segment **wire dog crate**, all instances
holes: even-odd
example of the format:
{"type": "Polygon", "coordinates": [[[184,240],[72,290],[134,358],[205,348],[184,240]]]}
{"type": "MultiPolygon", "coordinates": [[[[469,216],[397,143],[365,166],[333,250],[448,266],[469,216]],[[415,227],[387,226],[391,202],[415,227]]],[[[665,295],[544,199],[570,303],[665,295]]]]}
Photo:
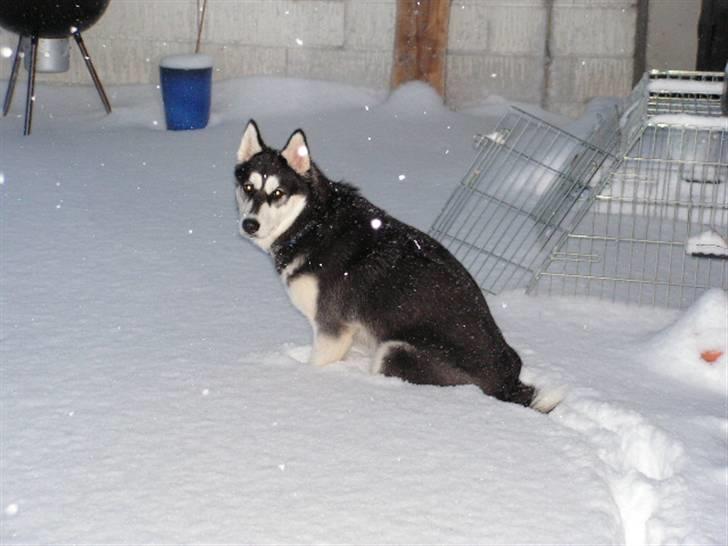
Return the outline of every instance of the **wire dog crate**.
{"type": "Polygon", "coordinates": [[[512,288],[526,288],[529,293],[542,292],[563,295],[585,295],[641,304],[685,307],[710,287],[728,288],[728,119],[720,112],[720,99],[725,76],[721,73],[657,71],[645,75],[617,114],[605,117],[589,136],[582,140],[519,110],[505,116],[494,133],[485,137],[472,166],[434,223],[431,232],[464,263],[484,291],[495,293],[512,288]]]}
{"type": "Polygon", "coordinates": [[[721,116],[720,103],[724,74],[692,72],[652,72],[645,75],[628,99],[620,123],[621,133],[620,158],[609,171],[579,224],[562,238],[529,284],[529,291],[547,291],[551,293],[589,295],[634,303],[680,307],[688,306],[706,290],[715,287],[728,289],[728,191],[728,118],[721,116]]]}
{"type": "Polygon", "coordinates": [[[476,137],[477,155],[460,185],[451,196],[430,230],[430,234],[439,240],[466,266],[483,290],[492,293],[524,286],[530,280],[573,221],[593,190],[591,183],[596,173],[616,158],[608,150],[616,148],[617,114],[601,123],[585,140],[570,134],[524,111],[515,108],[500,121],[495,133],[476,137]]]}

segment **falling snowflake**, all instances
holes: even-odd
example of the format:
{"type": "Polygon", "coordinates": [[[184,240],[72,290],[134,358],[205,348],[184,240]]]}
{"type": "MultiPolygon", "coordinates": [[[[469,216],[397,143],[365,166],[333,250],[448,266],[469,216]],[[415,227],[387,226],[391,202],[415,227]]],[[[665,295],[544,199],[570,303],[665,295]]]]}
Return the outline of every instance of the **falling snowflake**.
{"type": "Polygon", "coordinates": [[[381,225],[382,227],[382,222],[379,218],[375,218],[371,220],[371,227],[376,230],[380,229],[381,225]]]}

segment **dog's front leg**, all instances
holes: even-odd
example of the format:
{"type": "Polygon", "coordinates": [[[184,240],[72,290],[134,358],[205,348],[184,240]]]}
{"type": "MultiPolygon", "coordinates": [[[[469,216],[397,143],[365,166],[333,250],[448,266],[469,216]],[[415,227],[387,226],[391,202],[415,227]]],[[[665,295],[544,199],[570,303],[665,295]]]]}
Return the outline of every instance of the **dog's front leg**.
{"type": "Polygon", "coordinates": [[[313,346],[309,360],[311,364],[318,366],[323,366],[343,359],[353,344],[354,331],[351,327],[346,327],[336,334],[328,334],[315,330],[313,346]]]}

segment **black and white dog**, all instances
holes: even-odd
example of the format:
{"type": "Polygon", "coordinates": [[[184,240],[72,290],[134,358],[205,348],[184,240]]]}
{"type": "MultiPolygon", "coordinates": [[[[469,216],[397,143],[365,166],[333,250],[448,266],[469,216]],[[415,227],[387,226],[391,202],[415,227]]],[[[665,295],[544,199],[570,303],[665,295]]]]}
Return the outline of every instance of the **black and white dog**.
{"type": "Polygon", "coordinates": [[[294,305],[307,317],[313,327],[314,337],[310,363],[320,366],[344,359],[355,340],[373,348],[372,372],[400,378],[412,383],[448,386],[474,384],[489,396],[549,412],[559,401],[537,396],[534,388],[519,381],[521,361],[515,350],[508,345],[489,311],[482,292],[467,271],[444,247],[427,235],[399,221],[365,199],[353,185],[329,180],[311,159],[304,132],[296,129],[282,150],[271,149],[262,141],[257,125],[251,120],[246,126],[237,155],[235,174],[241,233],[271,255],[294,305]]]}

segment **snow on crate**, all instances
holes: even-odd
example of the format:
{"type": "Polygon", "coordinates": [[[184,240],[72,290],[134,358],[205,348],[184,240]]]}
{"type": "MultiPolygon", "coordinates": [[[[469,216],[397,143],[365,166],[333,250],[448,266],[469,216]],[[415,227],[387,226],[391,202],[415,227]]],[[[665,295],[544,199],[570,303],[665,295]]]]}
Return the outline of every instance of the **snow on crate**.
{"type": "Polygon", "coordinates": [[[704,129],[711,129],[723,131],[728,130],[728,118],[724,117],[712,117],[689,114],[661,114],[650,117],[650,125],[664,125],[668,126],[672,125],[677,126],[704,129]]]}
{"type": "Polygon", "coordinates": [[[652,370],[690,384],[726,395],[726,374],[728,370],[728,359],[726,355],[728,340],[728,295],[721,288],[708,291],[689,308],[672,324],[655,335],[647,344],[648,365],[652,370]]]}
{"type": "Polygon", "coordinates": [[[719,234],[712,230],[708,230],[688,239],[686,243],[686,253],[693,255],[708,255],[726,257],[728,258],[728,241],[719,234]]]}
{"type": "Polygon", "coordinates": [[[705,95],[721,95],[723,86],[723,81],[697,81],[681,79],[654,79],[649,81],[648,88],[651,93],[670,93],[705,95]]]}

